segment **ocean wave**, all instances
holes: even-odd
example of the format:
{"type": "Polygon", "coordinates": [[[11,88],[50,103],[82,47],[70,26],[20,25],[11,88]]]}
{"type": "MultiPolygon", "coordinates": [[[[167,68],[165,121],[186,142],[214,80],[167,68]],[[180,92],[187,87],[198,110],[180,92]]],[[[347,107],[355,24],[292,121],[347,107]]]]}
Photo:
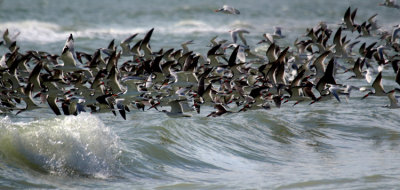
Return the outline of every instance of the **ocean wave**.
{"type": "Polygon", "coordinates": [[[214,26],[203,21],[197,20],[182,20],[178,22],[172,27],[168,28],[169,27],[165,28],[169,31],[165,31],[171,34],[175,33],[180,34],[200,33],[211,33],[209,32],[216,33],[227,33],[230,29],[224,26],[214,26]]]}
{"type": "Polygon", "coordinates": [[[38,21],[36,20],[23,20],[21,21],[7,22],[0,24],[0,31],[4,31],[7,29],[9,29],[11,37],[19,32],[20,32],[16,39],[18,41],[23,41],[34,42],[40,44],[50,43],[57,41],[64,40],[68,37],[66,33],[61,32],[62,27],[54,23],[38,21]]]}
{"type": "MultiPolygon", "coordinates": [[[[228,33],[229,27],[214,26],[203,21],[197,20],[181,20],[172,25],[141,27],[132,27],[118,26],[108,27],[104,26],[88,28],[78,28],[64,27],[55,23],[32,20],[23,20],[19,21],[8,22],[0,24],[0,31],[2,32],[9,28],[10,36],[20,33],[15,40],[19,41],[30,42],[37,44],[44,44],[65,41],[71,32],[75,38],[102,39],[120,38],[122,39],[134,33],[144,34],[153,27],[158,34],[165,35],[184,35],[196,33],[228,33]]],[[[233,23],[233,27],[238,24],[233,23]]]]}
{"type": "Polygon", "coordinates": [[[17,167],[28,168],[39,171],[56,175],[69,175],[90,176],[98,178],[111,177],[118,167],[117,159],[121,153],[119,148],[118,137],[107,127],[103,123],[100,119],[95,116],[88,114],[82,114],[76,117],[71,116],[54,118],[29,122],[13,122],[7,117],[0,120],[0,153],[12,164],[18,163],[17,167]]]}

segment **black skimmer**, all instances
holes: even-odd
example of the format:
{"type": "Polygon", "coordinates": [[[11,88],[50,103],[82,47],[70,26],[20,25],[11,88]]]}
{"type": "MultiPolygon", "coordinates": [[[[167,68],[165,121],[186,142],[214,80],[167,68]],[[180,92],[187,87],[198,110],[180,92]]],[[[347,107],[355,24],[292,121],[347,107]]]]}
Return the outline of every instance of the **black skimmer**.
{"type": "Polygon", "coordinates": [[[221,47],[221,44],[218,44],[214,46],[207,52],[207,58],[209,62],[209,65],[212,67],[216,67],[220,65],[218,59],[218,57],[224,55],[217,52],[221,47]]]}
{"type": "Polygon", "coordinates": [[[361,58],[358,58],[354,64],[353,68],[351,68],[345,71],[346,72],[350,70],[356,75],[354,75],[348,78],[349,79],[355,78],[356,79],[363,79],[364,77],[362,73],[363,73],[362,70],[363,66],[365,62],[365,58],[364,60],[363,58],[361,62],[361,58]]]}
{"type": "MultiPolygon", "coordinates": [[[[375,70],[371,64],[376,61],[380,66],[377,71],[382,71],[372,85],[374,89],[369,94],[388,96],[394,92],[386,93],[381,84],[382,73],[386,73],[383,66],[391,63],[396,75],[395,81],[400,85],[400,76],[398,66],[400,47],[398,40],[400,28],[396,25],[393,30],[378,34],[382,41],[372,41],[370,45],[363,43],[356,53],[351,50],[358,42],[353,35],[347,35],[345,30],[358,31],[361,36],[374,36],[379,27],[376,23],[376,13],[360,25],[353,23],[357,9],[352,12],[349,7],[344,17],[344,24],[338,28],[332,40],[331,36],[332,32],[324,22],[308,30],[307,39],[294,42],[295,51],[289,50],[293,45],[284,47],[272,42],[283,37],[281,28],[276,26],[274,34],[264,34],[265,40],[272,39],[266,53],[258,55],[252,52],[245,37],[248,30],[239,28],[231,31],[233,43],[213,37],[210,41],[212,45],[207,51],[207,61],[204,60],[203,55],[192,51],[188,47],[192,40],[181,43],[181,49],[170,48],[166,51],[162,48],[157,51],[150,47],[150,40],[154,29],[149,30],[143,39],[133,42],[138,34],[131,35],[118,44],[113,39],[106,48],[99,48],[93,54],[75,51],[73,35],[69,35],[60,56],[38,51],[28,51],[22,54],[19,48],[6,31],[3,37],[8,50],[0,60],[0,90],[3,95],[1,103],[9,106],[6,110],[0,106],[0,112],[13,109],[23,100],[27,106],[26,111],[35,108],[35,102],[30,100],[28,92],[41,92],[42,102],[46,100],[55,114],[78,114],[81,106],[89,107],[94,112],[119,112],[125,120],[130,106],[135,106],[144,110],[144,105],[157,109],[157,106],[172,104],[170,114],[191,111],[194,106],[199,113],[200,105],[216,105],[216,111],[209,116],[218,116],[228,112],[223,106],[230,106],[232,110],[240,109],[243,105],[243,110],[268,108],[280,106],[282,99],[299,102],[305,100],[320,101],[335,97],[339,102],[341,94],[349,95],[351,90],[358,88],[351,85],[337,85],[335,81],[342,81],[336,69],[344,68],[339,63],[355,63],[351,69],[357,79],[366,78],[369,83],[375,70]],[[122,65],[118,63],[121,56],[129,56],[122,65]],[[313,91],[320,91],[320,97],[316,98],[313,91]],[[286,89],[290,96],[285,95],[282,89],[286,89]],[[331,61],[326,65],[325,60],[332,57],[331,61]],[[234,50],[229,55],[228,47],[234,50]],[[26,85],[25,91],[20,87],[26,85]],[[364,64],[368,69],[362,69],[364,64]],[[58,109],[60,102],[62,110],[58,109]],[[180,106],[176,107],[176,100],[180,106]],[[226,62],[220,63],[223,58],[226,62]]],[[[394,108],[398,104],[391,103],[394,108]]],[[[389,97],[393,103],[393,98],[389,97]]]]}
{"type": "Polygon", "coordinates": [[[345,45],[344,44],[342,40],[343,39],[342,36],[342,29],[343,31],[342,27],[339,27],[336,32],[334,36],[333,42],[335,46],[336,47],[334,47],[336,51],[335,52],[336,55],[338,56],[342,56],[346,55],[345,45]]]}
{"type": "Polygon", "coordinates": [[[351,7],[348,7],[348,8],[345,13],[343,18],[344,24],[347,27],[344,29],[348,30],[352,31],[352,32],[356,30],[358,25],[357,24],[356,25],[354,21],[357,11],[357,7],[352,13],[351,11],[351,7]]]}
{"type": "Polygon", "coordinates": [[[319,94],[323,94],[323,92],[326,88],[326,84],[331,84],[335,85],[336,83],[336,82],[333,75],[334,74],[333,70],[334,71],[335,60],[333,57],[329,62],[327,67],[323,76],[318,82],[316,85],[316,89],[321,93],[319,94]]]}
{"type": "Polygon", "coordinates": [[[141,42],[140,47],[141,51],[142,49],[144,53],[144,57],[147,59],[151,59],[153,55],[153,53],[150,47],[150,44],[149,44],[152,34],[154,30],[154,28],[153,28],[147,32],[145,36],[141,42]]]}
{"type": "Polygon", "coordinates": [[[240,11],[236,9],[231,6],[227,5],[223,5],[223,7],[219,9],[216,9],[215,12],[221,12],[227,14],[232,14],[236,15],[240,14],[240,11]]]}
{"type": "Polygon", "coordinates": [[[140,61],[140,59],[143,55],[141,53],[141,45],[143,40],[138,40],[140,41],[136,42],[136,44],[132,46],[132,49],[131,47],[130,51],[133,55],[133,60],[137,62],[138,61],[140,61]]]}
{"type": "Polygon", "coordinates": [[[192,44],[193,44],[193,40],[188,40],[190,41],[186,41],[181,44],[183,50],[183,54],[187,53],[188,51],[189,53],[189,50],[187,46],[187,45],[192,44]]]}
{"type": "Polygon", "coordinates": [[[282,28],[280,27],[274,27],[274,33],[270,34],[272,33],[264,33],[263,36],[265,38],[257,43],[258,44],[264,43],[271,44],[275,43],[276,38],[277,39],[281,39],[286,37],[282,34],[282,28]]]}
{"type": "Polygon", "coordinates": [[[131,50],[130,44],[133,40],[138,34],[139,33],[137,33],[130,35],[130,36],[122,41],[121,41],[120,45],[122,50],[122,54],[120,55],[125,56],[132,56],[133,54],[131,50]]]}
{"type": "Polygon", "coordinates": [[[33,85],[32,83],[28,83],[25,88],[22,88],[21,86],[21,93],[20,91],[23,101],[25,102],[26,106],[25,108],[19,110],[16,114],[17,115],[22,112],[25,111],[29,111],[31,110],[41,108],[33,101],[32,96],[33,85]]]}
{"type": "Polygon", "coordinates": [[[277,55],[279,51],[279,47],[274,43],[272,43],[267,50],[266,55],[269,61],[270,62],[274,62],[278,59],[278,55],[277,55]]]}
{"type": "Polygon", "coordinates": [[[4,45],[9,48],[10,48],[11,45],[15,42],[16,42],[16,38],[20,35],[20,32],[18,32],[12,36],[10,36],[9,31],[10,30],[6,29],[3,34],[4,45]]]}
{"type": "Polygon", "coordinates": [[[46,100],[49,106],[56,115],[61,115],[61,113],[56,103],[57,101],[57,96],[52,95],[48,94],[46,96],[46,100]]]}
{"type": "Polygon", "coordinates": [[[99,108],[98,110],[95,110],[95,112],[102,113],[110,111],[116,116],[116,113],[114,107],[114,98],[113,94],[109,93],[105,93],[107,94],[101,95],[96,97],[96,100],[98,104],[99,108]]]}
{"type": "Polygon", "coordinates": [[[387,93],[388,99],[389,97],[390,104],[384,107],[387,107],[391,109],[396,109],[400,108],[400,104],[399,106],[398,102],[397,98],[399,98],[395,96],[395,92],[398,91],[400,91],[400,89],[395,89],[390,91],[387,93]]]}
{"type": "Polygon", "coordinates": [[[185,117],[189,117],[193,116],[189,114],[185,114],[183,111],[182,104],[181,106],[180,101],[188,101],[185,99],[181,100],[173,100],[168,102],[168,104],[171,108],[171,110],[170,111],[164,110],[161,111],[167,114],[166,115],[173,118],[185,117]]]}
{"type": "Polygon", "coordinates": [[[369,96],[371,95],[378,96],[386,96],[387,94],[384,89],[383,85],[382,84],[382,72],[379,72],[379,73],[375,79],[372,85],[373,89],[373,90],[361,98],[364,99],[369,96]]]}
{"type": "Polygon", "coordinates": [[[84,70],[88,70],[89,69],[77,66],[77,58],[76,60],[75,55],[70,48],[67,46],[65,46],[60,57],[64,64],[62,65],[57,65],[53,68],[55,69],[62,70],[68,72],[80,71],[84,70]]]}
{"type": "Polygon", "coordinates": [[[400,34],[400,25],[399,25],[395,26],[395,27],[392,32],[391,38],[391,42],[393,43],[396,42],[396,39],[399,38],[400,34]]]}
{"type": "Polygon", "coordinates": [[[375,31],[381,28],[378,24],[377,21],[376,16],[377,18],[378,14],[375,14],[373,15],[370,17],[369,17],[368,21],[369,25],[368,23],[369,27],[370,25],[369,30],[370,32],[375,31]]]}
{"type": "Polygon", "coordinates": [[[217,117],[227,113],[233,113],[230,111],[226,110],[226,108],[220,104],[216,104],[215,103],[214,108],[218,110],[217,111],[213,111],[213,112],[207,115],[207,117],[217,117]]]}
{"type": "MultiPolygon", "coordinates": [[[[293,80],[288,88],[285,88],[285,89],[289,94],[291,96],[285,96],[283,97],[287,100],[283,102],[285,103],[292,100],[296,101],[294,105],[293,106],[309,98],[305,96],[302,90],[304,87],[305,86],[301,86],[301,82],[304,77],[305,70],[304,72],[304,70],[300,72],[299,72],[295,78],[293,80]]],[[[311,87],[313,86],[311,82],[311,87]]]]}
{"type": "Polygon", "coordinates": [[[316,72],[316,76],[314,76],[318,79],[322,78],[324,76],[325,72],[325,62],[324,64],[325,59],[329,56],[331,52],[329,51],[327,51],[323,53],[318,57],[317,57],[313,63],[314,68],[315,66],[316,72]]]}
{"type": "Polygon", "coordinates": [[[228,31],[230,32],[233,43],[237,44],[238,35],[240,39],[245,46],[249,46],[247,44],[247,42],[244,36],[245,32],[246,34],[251,33],[247,30],[242,28],[239,28],[235,29],[228,31]]]}
{"type": "Polygon", "coordinates": [[[108,79],[108,83],[107,83],[111,90],[114,94],[122,92],[126,90],[126,88],[125,90],[121,84],[120,85],[120,80],[118,80],[118,76],[119,72],[117,68],[114,65],[111,69],[107,78],[108,79]]]}
{"type": "Polygon", "coordinates": [[[385,0],[385,1],[384,3],[380,3],[377,5],[382,6],[383,6],[387,7],[392,8],[400,9],[400,4],[399,6],[396,2],[396,0],[385,0]]]}
{"type": "Polygon", "coordinates": [[[29,76],[28,81],[29,83],[33,84],[33,89],[41,89],[42,87],[40,80],[40,73],[43,67],[43,63],[42,62],[38,62],[40,63],[37,63],[33,70],[31,72],[29,76]]]}
{"type": "Polygon", "coordinates": [[[69,109],[69,113],[76,116],[77,115],[81,113],[82,112],[86,112],[84,108],[84,104],[85,100],[80,98],[74,97],[73,96],[70,100],[69,109]]]}
{"type": "Polygon", "coordinates": [[[314,85],[314,84],[308,81],[307,80],[304,86],[303,91],[306,96],[311,98],[311,100],[316,101],[317,99],[312,90],[312,88],[314,85]]]}

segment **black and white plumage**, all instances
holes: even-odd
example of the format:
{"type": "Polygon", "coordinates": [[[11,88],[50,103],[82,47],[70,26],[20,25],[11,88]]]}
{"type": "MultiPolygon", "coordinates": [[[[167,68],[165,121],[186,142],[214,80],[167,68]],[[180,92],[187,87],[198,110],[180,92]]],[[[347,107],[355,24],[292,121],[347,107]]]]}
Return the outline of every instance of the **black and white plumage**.
{"type": "Polygon", "coordinates": [[[183,111],[182,104],[181,106],[180,101],[187,101],[185,100],[171,100],[173,101],[169,101],[168,104],[171,108],[171,110],[170,111],[162,110],[166,115],[173,118],[186,117],[191,117],[191,115],[189,114],[185,114],[183,111]]]}
{"type": "Polygon", "coordinates": [[[240,11],[236,9],[231,6],[227,5],[223,5],[223,7],[215,10],[215,12],[221,12],[226,14],[230,14],[239,15],[240,13],[240,11]]]}

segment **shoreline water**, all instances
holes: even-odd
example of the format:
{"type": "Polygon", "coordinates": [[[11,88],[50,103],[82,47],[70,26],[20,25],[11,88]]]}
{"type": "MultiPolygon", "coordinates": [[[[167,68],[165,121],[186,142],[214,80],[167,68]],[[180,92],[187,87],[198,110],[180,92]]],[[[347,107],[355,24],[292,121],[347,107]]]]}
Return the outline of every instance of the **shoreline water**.
{"type": "MultiPolygon", "coordinates": [[[[397,188],[400,175],[398,171],[399,117],[399,110],[383,108],[390,101],[385,97],[370,97],[361,101],[364,92],[355,92],[347,101],[343,96],[340,103],[334,99],[313,104],[301,103],[294,107],[284,103],[280,109],[254,110],[213,118],[205,117],[215,109],[211,106],[203,106],[200,114],[194,113],[191,119],[180,118],[175,119],[153,109],[144,111],[132,110],[127,115],[127,121],[110,113],[83,113],[77,116],[57,116],[44,104],[40,105],[47,108],[3,117],[0,121],[0,187],[6,188],[109,189],[248,189],[360,189],[364,188],[385,189],[397,188]]],[[[105,48],[113,38],[118,43],[131,34],[138,32],[141,39],[150,28],[155,28],[151,43],[153,49],[180,48],[181,43],[188,40],[195,40],[190,49],[205,55],[208,49],[209,40],[216,35],[221,39],[231,40],[229,30],[240,26],[251,31],[246,37],[253,50],[265,51],[268,46],[255,46],[265,32],[273,32],[273,26],[282,26],[286,38],[278,42],[281,47],[291,46],[296,38],[301,39],[307,28],[313,27],[324,20],[334,32],[349,4],[348,0],[339,2],[310,0],[277,2],[272,1],[228,2],[242,12],[239,16],[217,14],[212,10],[226,3],[221,1],[189,1],[184,4],[179,1],[162,2],[158,1],[145,2],[120,0],[115,2],[101,1],[97,3],[76,1],[68,2],[39,0],[30,5],[23,1],[1,1],[0,6],[0,32],[8,28],[11,34],[22,32],[16,40],[22,51],[31,50],[41,50],[60,55],[70,33],[74,34],[76,51],[93,52],[100,47],[105,48]]],[[[398,22],[395,15],[400,15],[400,11],[378,6],[376,1],[350,1],[352,8],[358,8],[356,22],[360,23],[376,12],[379,25],[388,30],[398,22]]],[[[383,73],[383,84],[386,90],[396,87],[393,73],[388,67],[383,73]]],[[[348,83],[358,86],[371,86],[366,82],[358,80],[345,80],[349,74],[340,75],[339,83],[348,83]]],[[[378,39],[373,37],[359,40],[370,43],[378,39]]],[[[349,39],[354,39],[356,35],[345,32],[349,39]]],[[[0,52],[7,51],[1,46],[0,52]]]]}

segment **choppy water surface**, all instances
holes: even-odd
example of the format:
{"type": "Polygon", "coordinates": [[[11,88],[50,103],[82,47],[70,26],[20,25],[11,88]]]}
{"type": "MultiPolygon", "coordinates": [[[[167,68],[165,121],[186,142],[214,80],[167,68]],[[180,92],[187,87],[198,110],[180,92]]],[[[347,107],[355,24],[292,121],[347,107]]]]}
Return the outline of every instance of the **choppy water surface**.
{"type": "MultiPolygon", "coordinates": [[[[34,112],[24,112],[17,116],[2,116],[0,122],[0,188],[37,188],[176,189],[389,189],[399,188],[400,168],[400,114],[399,110],[383,108],[388,102],[387,97],[369,97],[365,100],[360,100],[364,93],[356,92],[346,101],[331,100],[310,105],[303,103],[294,107],[286,103],[279,109],[250,111],[216,118],[204,117],[214,109],[203,106],[201,114],[193,114],[192,118],[172,119],[162,113],[152,110],[143,112],[134,110],[129,113],[126,121],[109,113],[97,114],[84,113],[78,116],[55,116],[47,106],[34,112]]],[[[379,24],[386,30],[399,23],[400,11],[377,6],[378,1],[369,0],[349,1],[308,0],[262,1],[145,1],[56,1],[40,0],[22,1],[0,1],[0,30],[9,29],[11,33],[19,31],[18,43],[23,51],[33,49],[60,54],[65,41],[70,33],[74,34],[76,50],[90,52],[108,44],[113,39],[119,41],[136,32],[142,37],[151,28],[155,28],[151,43],[153,48],[180,48],[181,43],[188,40],[195,40],[190,48],[205,55],[210,38],[217,35],[222,39],[230,39],[228,31],[233,28],[242,27],[252,31],[248,36],[249,44],[254,44],[261,39],[264,32],[273,32],[273,26],[282,26],[286,37],[279,45],[291,45],[296,38],[301,38],[307,29],[324,20],[332,28],[336,27],[349,4],[358,8],[356,20],[360,22],[377,12],[379,24]],[[229,4],[241,10],[241,15],[222,15],[212,11],[224,4],[229,4]]],[[[387,69],[384,73],[383,84],[387,90],[395,86],[393,72],[387,69]]],[[[338,82],[361,86],[368,85],[364,80],[345,80],[351,74],[342,74],[338,82]]],[[[253,49],[266,47],[253,45],[253,49]]]]}

